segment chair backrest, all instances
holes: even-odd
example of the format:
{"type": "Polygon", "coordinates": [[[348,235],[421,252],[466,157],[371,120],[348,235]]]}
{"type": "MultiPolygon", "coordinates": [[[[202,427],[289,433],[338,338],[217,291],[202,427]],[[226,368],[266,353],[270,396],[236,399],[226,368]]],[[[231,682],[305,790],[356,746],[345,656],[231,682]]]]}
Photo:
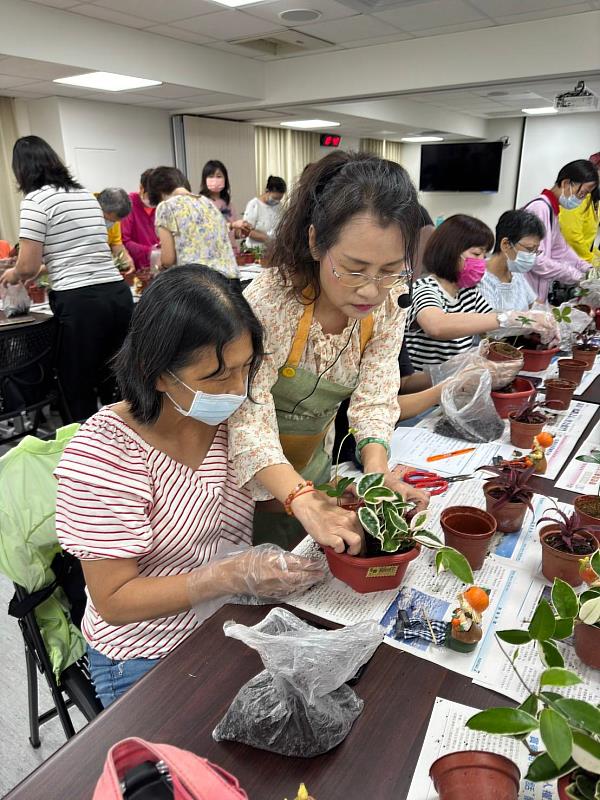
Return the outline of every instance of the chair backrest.
{"type": "Polygon", "coordinates": [[[41,322],[14,328],[0,329],[0,418],[24,411],[43,402],[53,399],[56,393],[55,369],[58,326],[55,319],[51,317],[41,322]]]}

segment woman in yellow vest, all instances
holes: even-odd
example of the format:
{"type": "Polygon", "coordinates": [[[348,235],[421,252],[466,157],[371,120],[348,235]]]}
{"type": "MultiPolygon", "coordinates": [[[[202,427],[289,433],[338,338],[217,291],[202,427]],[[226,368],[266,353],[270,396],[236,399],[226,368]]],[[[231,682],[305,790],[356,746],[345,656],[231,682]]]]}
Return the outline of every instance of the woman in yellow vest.
{"type": "Polygon", "coordinates": [[[280,223],[268,257],[268,266],[244,292],[265,330],[265,359],[253,383],[252,396],[230,420],[230,450],[240,485],[248,485],[257,503],[253,542],[274,541],[285,547],[294,546],[305,530],[320,543],[357,555],[361,546],[360,525],[354,512],[346,511],[312,485],[329,480],[331,464],[330,441],[337,409],[343,400],[350,397],[348,417],[356,438],[358,452],[365,472],[384,472],[387,484],[424,507],[429,496],[402,483],[388,468],[389,444],[398,417],[399,355],[403,336],[405,311],[397,304],[400,296],[408,293],[421,216],[414,188],[405,170],[398,164],[367,155],[336,152],[305,168],[280,223]]]}
{"type": "MultiPolygon", "coordinates": [[[[599,203],[598,186],[594,191],[581,201],[579,205],[570,210],[560,208],[559,221],[562,234],[568,244],[577,254],[581,258],[591,264],[600,258],[600,252],[597,245],[597,238],[599,230],[599,203]]],[[[600,172],[600,152],[592,155],[589,159],[600,172]]]]}

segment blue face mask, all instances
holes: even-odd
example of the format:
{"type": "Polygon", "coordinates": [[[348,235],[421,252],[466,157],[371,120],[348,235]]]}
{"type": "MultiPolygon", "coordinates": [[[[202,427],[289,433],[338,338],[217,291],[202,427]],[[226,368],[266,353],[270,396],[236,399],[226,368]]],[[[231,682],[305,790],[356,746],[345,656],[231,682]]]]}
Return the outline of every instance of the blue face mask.
{"type": "Polygon", "coordinates": [[[247,397],[247,385],[246,392],[242,395],[220,394],[211,394],[194,390],[169,371],[170,375],[187,389],[194,394],[190,407],[186,412],[170,395],[166,393],[176,409],[181,414],[211,426],[219,425],[226,420],[240,407],[247,397]]]}
{"type": "Polygon", "coordinates": [[[112,221],[105,219],[105,225],[107,230],[110,230],[116,223],[112,221]]]}
{"type": "Polygon", "coordinates": [[[536,262],[536,253],[531,253],[520,251],[516,251],[515,259],[507,258],[507,264],[510,271],[512,273],[520,274],[527,273],[532,270],[536,262]]]}
{"type": "Polygon", "coordinates": [[[558,200],[560,206],[566,210],[572,210],[580,206],[584,199],[578,197],[574,194],[567,196],[561,193],[558,200]]]}
{"type": "Polygon", "coordinates": [[[270,198],[266,200],[266,205],[270,206],[271,207],[275,207],[279,205],[281,201],[270,198]]]}

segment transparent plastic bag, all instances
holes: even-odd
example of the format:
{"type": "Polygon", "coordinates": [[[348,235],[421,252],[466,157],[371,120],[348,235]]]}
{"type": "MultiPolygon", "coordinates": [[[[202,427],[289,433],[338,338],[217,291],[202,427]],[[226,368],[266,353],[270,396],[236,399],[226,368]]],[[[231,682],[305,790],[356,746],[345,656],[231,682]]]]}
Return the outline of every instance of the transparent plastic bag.
{"type": "Polygon", "coordinates": [[[241,742],[260,749],[296,757],[311,757],[327,752],[344,740],[363,707],[363,702],[346,683],[373,654],[383,639],[384,629],[373,620],[335,630],[318,630],[282,608],[273,608],[260,624],[250,627],[230,621],[224,624],[225,635],[238,639],[259,652],[265,668],[241,688],[227,712],[212,734],[216,741],[228,740],[241,742]]]}
{"type": "Polygon", "coordinates": [[[31,299],[27,291],[21,282],[16,284],[9,284],[3,287],[2,296],[2,307],[6,317],[9,318],[26,315],[29,311],[31,306],[31,299]]]}
{"type": "Polygon", "coordinates": [[[446,362],[429,367],[429,372],[434,386],[455,376],[467,378],[474,372],[479,376],[484,370],[489,372],[491,379],[491,388],[496,390],[508,385],[523,367],[523,357],[508,361],[491,361],[487,358],[490,345],[489,340],[482,340],[479,345],[450,358],[446,362]]]}
{"type": "Polygon", "coordinates": [[[490,442],[500,437],[504,431],[504,424],[496,411],[491,396],[492,382],[490,373],[486,370],[479,372],[473,371],[468,380],[458,377],[451,380],[442,388],[441,405],[442,416],[435,426],[435,432],[445,436],[454,437],[473,442],[490,442]]]}

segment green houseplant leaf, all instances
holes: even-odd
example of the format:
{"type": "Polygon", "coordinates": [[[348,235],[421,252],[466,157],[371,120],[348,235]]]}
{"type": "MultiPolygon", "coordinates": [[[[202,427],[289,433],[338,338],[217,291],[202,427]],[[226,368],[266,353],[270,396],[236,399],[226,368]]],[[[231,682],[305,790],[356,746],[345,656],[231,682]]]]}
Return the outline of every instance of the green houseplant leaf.
{"type": "Polygon", "coordinates": [[[572,587],[563,580],[556,578],[553,585],[551,594],[552,602],[560,618],[575,618],[578,612],[579,604],[577,596],[572,587]]]}
{"type": "Polygon", "coordinates": [[[572,732],[573,738],[573,757],[577,764],[587,771],[600,775],[600,742],[586,734],[576,730],[572,732]]]}
{"type": "Polygon", "coordinates": [[[471,567],[464,555],[452,548],[444,546],[437,551],[435,557],[436,568],[438,572],[448,569],[450,571],[464,583],[473,583],[474,579],[471,567]]]}
{"type": "Polygon", "coordinates": [[[399,512],[396,509],[393,503],[383,502],[383,513],[386,526],[391,529],[398,529],[408,532],[408,526],[406,522],[399,512]]]}
{"type": "Polygon", "coordinates": [[[373,510],[367,507],[361,507],[358,511],[358,516],[361,523],[365,530],[371,535],[377,539],[382,540],[382,537],[379,519],[373,510]]]}
{"type": "Polygon", "coordinates": [[[384,477],[383,473],[368,473],[357,483],[357,495],[362,498],[371,487],[379,486],[383,486],[384,481],[384,477]]]}
{"type": "Polygon", "coordinates": [[[569,618],[563,619],[556,619],[555,629],[553,637],[555,639],[561,640],[565,639],[569,637],[573,634],[574,620],[569,618]]]}
{"type": "Polygon", "coordinates": [[[596,733],[600,732],[600,709],[593,705],[583,700],[562,697],[555,701],[556,706],[561,713],[570,720],[573,724],[586,730],[592,733],[596,733]]]}
{"type": "Polygon", "coordinates": [[[581,679],[575,673],[563,668],[555,667],[545,670],[540,677],[540,686],[569,686],[582,683],[581,679]]]}
{"type": "Polygon", "coordinates": [[[389,501],[395,499],[395,492],[384,486],[373,486],[364,493],[364,500],[369,503],[376,504],[383,502],[385,500],[389,501]]]}
{"type": "Polygon", "coordinates": [[[595,625],[600,619],[600,597],[596,597],[585,601],[579,610],[579,619],[584,623],[590,625],[595,625]]]}
{"type": "Polygon", "coordinates": [[[536,717],[520,709],[514,708],[490,708],[472,716],[466,723],[466,727],[470,729],[498,735],[516,736],[530,733],[538,728],[538,722],[536,717]]]}
{"type": "Polygon", "coordinates": [[[537,756],[530,764],[525,779],[535,782],[548,782],[572,771],[576,766],[575,762],[571,759],[559,769],[547,753],[544,752],[537,756]]]}
{"type": "Polygon", "coordinates": [[[545,708],[540,712],[539,719],[540,734],[546,748],[549,756],[559,769],[565,765],[571,756],[573,741],[571,731],[567,722],[559,713],[550,708],[545,708]]]}
{"type": "Polygon", "coordinates": [[[550,641],[542,641],[537,643],[540,653],[540,657],[545,666],[550,667],[564,667],[564,658],[554,643],[550,641]]]}
{"type": "Polygon", "coordinates": [[[516,629],[511,630],[499,631],[497,633],[498,638],[507,643],[513,645],[520,645],[528,643],[532,641],[531,635],[527,631],[516,629]]]}
{"type": "Polygon", "coordinates": [[[551,638],[554,633],[555,627],[555,618],[552,609],[546,600],[541,600],[536,609],[528,627],[529,635],[534,639],[541,641],[551,638]]]}

